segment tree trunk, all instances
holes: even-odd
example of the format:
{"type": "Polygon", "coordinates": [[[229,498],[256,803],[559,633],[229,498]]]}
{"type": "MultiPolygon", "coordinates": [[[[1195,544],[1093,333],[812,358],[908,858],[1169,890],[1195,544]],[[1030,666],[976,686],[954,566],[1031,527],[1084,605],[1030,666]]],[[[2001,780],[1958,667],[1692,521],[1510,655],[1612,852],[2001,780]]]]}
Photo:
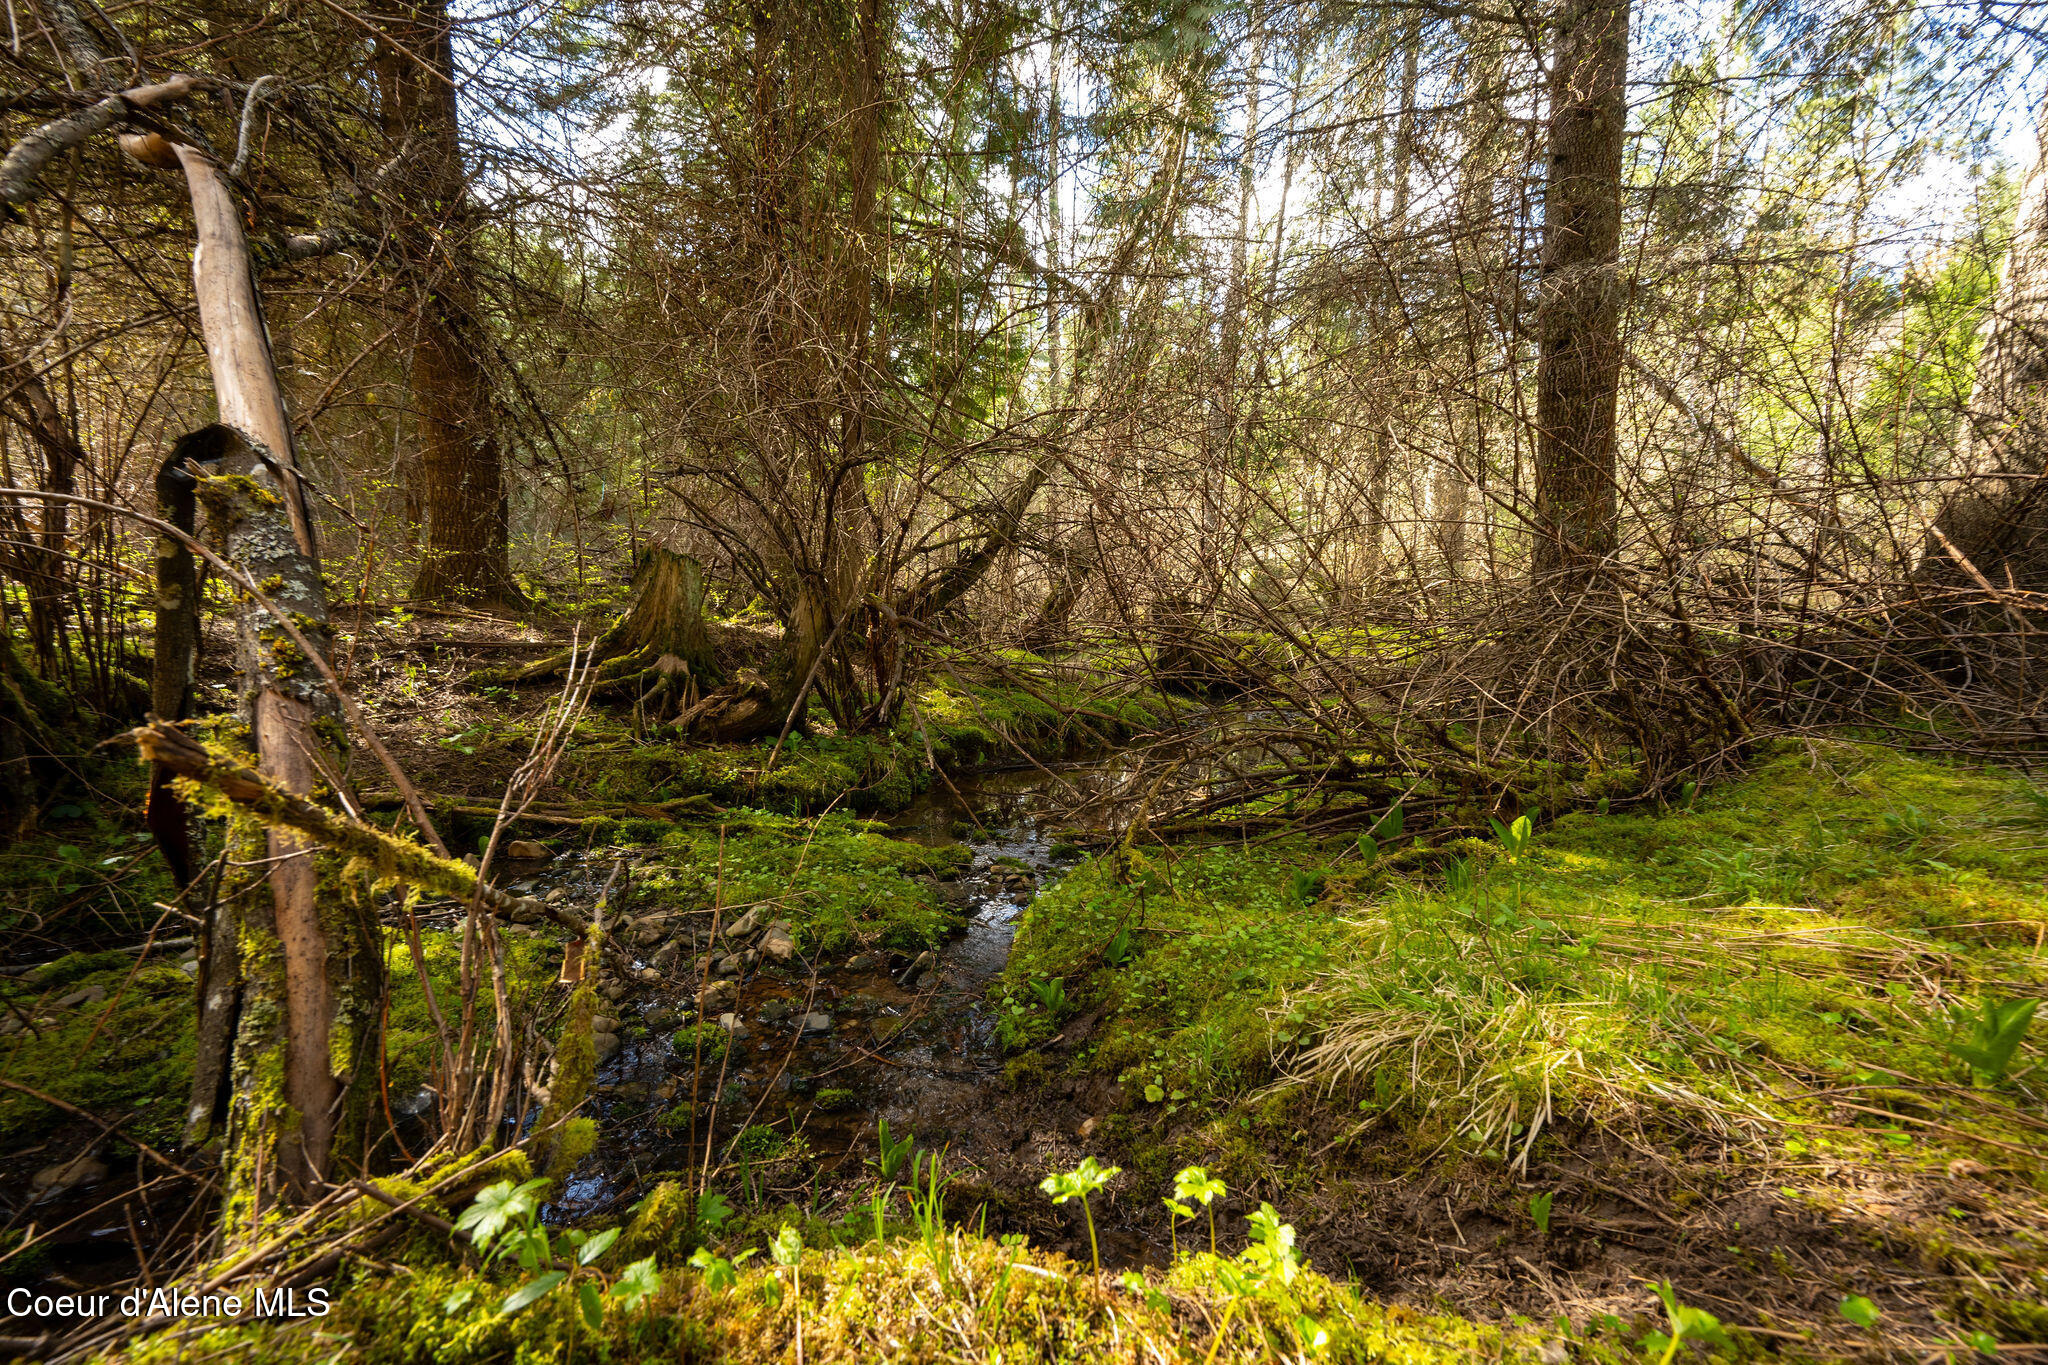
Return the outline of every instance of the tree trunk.
{"type": "Polygon", "coordinates": [[[1537,372],[1536,523],[1531,569],[1538,579],[1587,573],[1615,548],[1617,535],[1616,418],[1621,353],[1618,267],[1630,17],[1628,0],[1562,0],[1553,54],[1543,254],[1536,324],[1540,353],[1537,372]]]}
{"type": "Polygon", "coordinates": [[[401,17],[387,20],[375,65],[385,134],[393,147],[411,146],[391,184],[398,214],[393,238],[417,299],[411,358],[412,397],[418,414],[419,486],[427,534],[412,594],[425,600],[453,600],[506,608],[522,608],[526,603],[509,570],[507,505],[492,388],[481,358],[488,345],[486,324],[480,313],[468,238],[471,214],[461,149],[452,52],[452,26],[444,0],[423,0],[401,7],[401,17]]]}
{"type": "MultiPolygon", "coordinates": [[[[171,536],[160,536],[156,548],[156,588],[150,711],[152,718],[173,723],[186,719],[195,678],[199,619],[198,575],[194,556],[186,544],[171,536]]],[[[194,871],[187,811],[164,768],[152,765],[145,820],[171,870],[174,885],[181,891],[192,882],[194,871]]],[[[190,537],[196,530],[195,478],[182,467],[193,453],[194,437],[179,440],[159,468],[156,478],[157,516],[190,537]]]]}
{"type": "MultiPolygon", "coordinates": [[[[237,1213],[254,1216],[268,1202],[301,1200],[333,1172],[337,1126],[360,1109],[368,1068],[358,1065],[382,1000],[381,962],[357,915],[336,897],[323,916],[313,846],[275,829],[262,836],[271,897],[240,896],[235,934],[239,980],[230,1126],[229,1198],[237,1213]]],[[[274,369],[237,207],[219,170],[204,152],[150,136],[127,140],[138,160],[182,168],[191,195],[197,233],[192,277],[220,415],[228,478],[206,480],[197,491],[225,559],[258,584],[316,649],[325,649],[327,613],[313,529],[293,458],[293,439],[274,369]]],[[[239,613],[241,669],[260,772],[288,792],[303,795],[313,791],[321,728],[333,730],[337,703],[289,637],[251,600],[239,613]]],[[[218,981],[207,983],[208,995],[228,998],[218,981]]]]}
{"type": "Polygon", "coordinates": [[[1967,559],[1995,588],[2048,589],[2048,437],[2048,99],[2037,114],[2040,139],[2035,163],[2022,186],[2012,238],[1985,328],[1965,431],[1964,471],[1968,481],[1942,508],[1922,555],[1922,581],[1959,586],[1974,581],[1957,557],[1967,559]]]}
{"type": "MultiPolygon", "coordinates": [[[[26,590],[28,638],[38,666],[46,677],[55,677],[58,626],[73,592],[65,561],[65,545],[69,532],[69,506],[60,502],[45,502],[33,531],[19,513],[18,542],[10,557],[16,562],[14,571],[26,590]]],[[[43,466],[40,487],[44,492],[76,494],[76,473],[86,455],[35,368],[11,350],[0,352],[0,383],[6,386],[0,409],[8,412],[40,453],[43,466]]]]}
{"type": "Polygon", "coordinates": [[[58,729],[67,708],[66,699],[38,677],[20,658],[11,636],[0,626],[0,815],[10,836],[32,825],[44,789],[64,773],[60,755],[72,746],[59,742],[58,729]]]}

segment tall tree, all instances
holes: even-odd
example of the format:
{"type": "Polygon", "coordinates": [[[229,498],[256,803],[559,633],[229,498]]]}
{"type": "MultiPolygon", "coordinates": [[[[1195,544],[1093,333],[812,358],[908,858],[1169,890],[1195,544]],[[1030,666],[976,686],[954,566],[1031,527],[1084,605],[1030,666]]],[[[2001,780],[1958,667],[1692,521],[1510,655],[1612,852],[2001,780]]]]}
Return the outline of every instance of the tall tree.
{"type": "Polygon", "coordinates": [[[1619,251],[1630,15],[1629,0],[1562,0],[1553,42],[1543,245],[1536,324],[1540,351],[1537,371],[1536,522],[1532,566],[1537,578],[1583,573],[1615,548],[1617,535],[1616,418],[1621,365],[1619,251]]]}
{"type": "Polygon", "coordinates": [[[2038,590],[2048,586],[2048,437],[2048,97],[2037,110],[2038,148],[2035,162],[2024,180],[2003,271],[1982,330],[1983,340],[1964,431],[1964,485],[1943,508],[1923,557],[1924,577],[1961,584],[1980,574],[1995,586],[2038,590]]]}
{"type": "Polygon", "coordinates": [[[474,254],[479,220],[462,157],[453,25],[445,0],[413,0],[382,20],[375,66],[384,134],[398,155],[386,197],[394,213],[393,234],[416,308],[410,331],[410,378],[420,442],[419,496],[427,531],[413,592],[416,597],[515,608],[525,601],[509,566],[507,505],[498,417],[488,367],[489,329],[480,307],[474,254]]]}

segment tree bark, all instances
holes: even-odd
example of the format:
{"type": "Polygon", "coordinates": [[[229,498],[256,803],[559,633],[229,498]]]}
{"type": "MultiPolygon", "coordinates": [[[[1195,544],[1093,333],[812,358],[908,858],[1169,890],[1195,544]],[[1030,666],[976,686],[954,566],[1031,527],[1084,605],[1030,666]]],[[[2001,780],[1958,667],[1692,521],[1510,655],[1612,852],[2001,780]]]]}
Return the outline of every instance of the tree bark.
{"type": "Polygon", "coordinates": [[[508,515],[496,410],[482,357],[488,345],[486,321],[481,316],[468,238],[473,218],[462,157],[452,51],[452,23],[444,0],[423,0],[399,7],[399,16],[385,21],[376,68],[385,133],[392,145],[411,148],[391,179],[391,200],[397,205],[394,241],[418,302],[411,348],[411,382],[418,417],[420,493],[427,533],[412,594],[425,600],[452,600],[505,608],[524,607],[525,599],[509,571],[508,515]]]}
{"type": "MultiPolygon", "coordinates": [[[[256,1210],[274,1196],[301,1200],[330,1174],[336,1126],[360,1094],[365,1068],[355,1064],[382,993],[381,959],[341,905],[333,925],[323,921],[313,847],[286,831],[266,834],[270,904],[245,896],[237,936],[242,987],[235,1049],[229,1198],[256,1210]]],[[[313,526],[293,460],[293,437],[275,372],[237,207],[219,169],[203,151],[149,137],[128,140],[131,152],[153,165],[176,164],[185,175],[195,214],[194,290],[222,426],[234,435],[226,479],[206,480],[197,491],[225,558],[265,590],[315,648],[325,649],[327,615],[313,526]]],[[[261,774],[285,791],[303,795],[314,790],[319,726],[335,727],[337,703],[287,636],[252,601],[243,604],[238,622],[243,683],[261,774]]]]}
{"type": "Polygon", "coordinates": [[[1619,256],[1630,15],[1628,0],[1563,0],[1554,42],[1543,251],[1536,323],[1540,352],[1537,374],[1536,523],[1531,569],[1538,579],[1583,575],[1615,549],[1617,536],[1616,417],[1621,362],[1619,256]]]}
{"type": "Polygon", "coordinates": [[[1973,581],[1957,557],[1967,558],[1996,588],[2048,589],[2048,99],[2037,112],[2039,139],[2036,161],[2022,186],[2012,238],[1984,331],[1964,437],[1964,484],[1942,509],[1920,559],[1922,580],[1956,587],[1973,581]]]}
{"type": "MultiPolygon", "coordinates": [[[[69,507],[61,502],[45,502],[32,531],[23,513],[16,513],[18,543],[10,556],[15,562],[14,572],[26,589],[29,642],[38,667],[46,677],[55,677],[58,624],[73,593],[71,578],[65,566],[65,543],[69,533],[69,507]]],[[[77,470],[85,461],[85,453],[34,366],[11,350],[0,352],[0,383],[7,385],[0,406],[28,436],[42,458],[41,489],[50,493],[75,494],[77,470]]]]}

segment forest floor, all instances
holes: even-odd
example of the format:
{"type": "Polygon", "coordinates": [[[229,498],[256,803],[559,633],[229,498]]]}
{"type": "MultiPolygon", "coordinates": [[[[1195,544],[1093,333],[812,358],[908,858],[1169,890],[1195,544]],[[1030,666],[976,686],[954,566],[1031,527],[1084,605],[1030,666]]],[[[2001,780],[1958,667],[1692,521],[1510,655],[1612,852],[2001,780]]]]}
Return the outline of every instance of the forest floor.
{"type": "MultiPolygon", "coordinates": [[[[653,977],[611,977],[597,1150],[552,1198],[548,1226],[624,1229],[593,1277],[652,1256],[662,1287],[642,1305],[586,1312],[572,1291],[499,1312],[528,1276],[426,1233],[345,1270],[326,1319],[168,1331],[131,1353],[168,1358],[561,1359],[1364,1359],[1915,1358],[2048,1352],[2048,1224],[2041,1032],[2014,1022],[2048,991],[2048,801],[2025,780],[1841,741],[1783,746],[1677,807],[1568,815],[1488,840],[1412,829],[1385,846],[1290,837],[1116,849],[1104,839],[1128,777],[1103,750],[1182,705],[1018,663],[1025,682],[960,665],[923,691],[896,736],[836,736],[822,719],[783,754],[642,742],[628,708],[596,707],[527,834],[548,844],[552,861],[508,868],[535,892],[586,903],[613,862],[630,873],[617,928],[653,977]],[[783,922],[800,954],[735,968],[730,1040],[674,989],[731,911],[783,922]],[[714,1099],[737,1114],[701,1206],[682,1194],[714,1099]],[[1036,1184],[1091,1157],[1120,1169],[1089,1200],[1054,1206],[1036,1184]],[[912,1151],[944,1154],[946,1216],[904,1196],[912,1151]],[[1177,1171],[1198,1165],[1225,1190],[1190,1219],[1168,1213],[1177,1171]]],[[[181,1229],[164,1208],[140,1230],[109,1209],[140,1184],[161,1201],[182,1189],[137,1150],[175,1142],[190,1062],[190,960],[134,814],[134,770],[107,758],[8,860],[0,889],[26,971],[1,986],[0,1076],[83,1112],[10,1091],[0,1102],[0,1180],[10,1195],[0,1274],[10,1283],[99,1284],[181,1229]]],[[[543,692],[459,688],[460,668],[545,647],[537,633],[385,617],[337,650],[451,837],[473,844],[530,740],[543,692]]],[[[425,1081],[429,1033],[417,985],[395,971],[386,1085],[403,1113],[425,1081]]],[[[551,1012],[560,934],[535,924],[508,938],[515,1001],[551,1012]]],[[[452,975],[451,933],[429,930],[430,967],[452,975]]]]}

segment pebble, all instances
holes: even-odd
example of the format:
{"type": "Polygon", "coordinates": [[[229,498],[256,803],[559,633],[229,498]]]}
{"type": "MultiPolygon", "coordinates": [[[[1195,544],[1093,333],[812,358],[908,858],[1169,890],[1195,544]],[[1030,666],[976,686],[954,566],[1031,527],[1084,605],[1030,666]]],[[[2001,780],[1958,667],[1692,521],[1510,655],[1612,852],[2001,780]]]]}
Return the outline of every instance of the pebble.
{"type": "Polygon", "coordinates": [[[658,949],[652,956],[650,962],[653,967],[665,973],[672,970],[680,954],[680,944],[671,942],[658,949]]]}
{"type": "Polygon", "coordinates": [[[830,1032],[833,1020],[829,1014],[821,1012],[813,1012],[804,1017],[801,1031],[805,1034],[818,1034],[830,1032]]]}
{"type": "Polygon", "coordinates": [[[77,1006],[102,1003],[106,999],[107,989],[102,985],[94,985],[89,987],[69,993],[56,1001],[56,1006],[60,1008],[72,1008],[77,1006]]]}
{"type": "Polygon", "coordinates": [[[845,965],[846,970],[853,972],[868,972],[881,970],[887,960],[879,955],[863,953],[850,958],[845,965]]]}
{"type": "Polygon", "coordinates": [[[551,859],[553,855],[545,845],[533,840],[516,839],[509,842],[505,847],[506,856],[511,859],[521,861],[546,861],[551,859]]]}
{"type": "Polygon", "coordinates": [[[732,953],[719,958],[714,969],[717,974],[723,976],[731,976],[741,971],[744,965],[743,955],[739,953],[732,953]]]}
{"type": "Polygon", "coordinates": [[[554,904],[560,903],[568,898],[568,893],[565,887],[557,886],[547,892],[544,899],[547,903],[554,904]]]}
{"type": "Polygon", "coordinates": [[[795,1006],[787,1000],[771,1000],[762,1004],[756,1011],[758,1018],[767,1023],[780,1023],[788,1019],[795,1011],[795,1006]]]}
{"type": "Polygon", "coordinates": [[[618,1052],[621,1046],[621,1040],[616,1034],[603,1032],[593,1034],[593,1042],[595,1046],[597,1060],[602,1063],[618,1052]]]}
{"type": "Polygon", "coordinates": [[[700,999],[700,1008],[707,1013],[727,1009],[736,1004],[738,992],[737,983],[729,980],[723,980],[711,984],[704,989],[700,999]]]}
{"type": "Polygon", "coordinates": [[[735,1039],[743,1039],[748,1036],[748,1032],[736,1013],[727,1012],[719,1016],[719,1026],[724,1029],[735,1039]]]}
{"type": "Polygon", "coordinates": [[[760,911],[755,909],[749,911],[739,919],[726,926],[723,931],[724,937],[730,941],[739,941],[750,937],[759,930],[761,923],[760,911]]]}

